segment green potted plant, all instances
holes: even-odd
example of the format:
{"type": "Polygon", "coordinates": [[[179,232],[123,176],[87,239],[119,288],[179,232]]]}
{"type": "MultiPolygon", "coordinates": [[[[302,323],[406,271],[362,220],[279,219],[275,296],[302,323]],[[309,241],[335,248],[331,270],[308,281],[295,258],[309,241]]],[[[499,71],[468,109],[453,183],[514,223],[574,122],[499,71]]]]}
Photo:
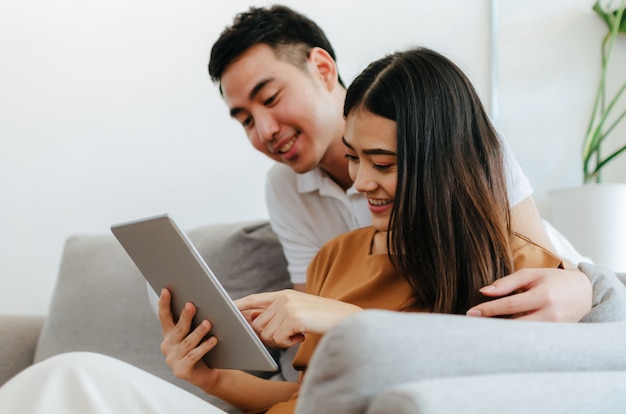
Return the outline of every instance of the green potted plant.
{"type": "Polygon", "coordinates": [[[626,116],[626,108],[616,115],[612,114],[620,98],[626,89],[626,78],[621,86],[612,97],[607,90],[607,73],[611,55],[616,39],[620,33],[626,34],[626,0],[622,0],[620,8],[609,11],[602,7],[600,0],[597,0],[592,9],[606,22],[608,30],[603,40],[601,50],[601,75],[598,86],[589,124],[584,141],[582,153],[583,163],[583,175],[585,183],[601,182],[601,171],[604,166],[626,151],[626,143],[617,149],[605,155],[601,151],[603,142],[615,128],[626,116]]]}
{"type": "Polygon", "coordinates": [[[608,29],[601,43],[601,72],[589,123],[582,147],[582,170],[584,184],[580,186],[551,192],[549,196],[554,224],[583,255],[588,257],[597,263],[611,268],[616,271],[626,271],[626,182],[602,183],[602,169],[617,159],[623,159],[626,152],[626,134],[616,127],[626,118],[626,70],[611,72],[625,78],[620,80],[616,91],[609,88],[613,83],[606,82],[612,51],[626,47],[626,0],[620,0],[618,7],[612,9],[610,1],[605,7],[597,0],[592,9],[605,22],[608,29]],[[608,150],[606,139],[611,134],[619,138],[617,148],[608,150]]]}

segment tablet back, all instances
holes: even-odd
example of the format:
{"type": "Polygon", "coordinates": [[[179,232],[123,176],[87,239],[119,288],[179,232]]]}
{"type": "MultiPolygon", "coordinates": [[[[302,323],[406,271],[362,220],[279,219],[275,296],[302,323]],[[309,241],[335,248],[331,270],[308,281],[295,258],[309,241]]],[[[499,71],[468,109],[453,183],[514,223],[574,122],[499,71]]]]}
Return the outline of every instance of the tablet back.
{"type": "Polygon", "coordinates": [[[213,325],[210,334],[218,337],[218,344],[203,358],[209,367],[217,368],[262,371],[277,371],[277,365],[265,347],[239,311],[208,266],[185,234],[167,214],[111,226],[111,230],[151,286],[158,295],[163,288],[169,289],[172,295],[172,313],[177,320],[186,302],[192,302],[198,310],[193,320],[193,328],[207,318],[213,325]]]}

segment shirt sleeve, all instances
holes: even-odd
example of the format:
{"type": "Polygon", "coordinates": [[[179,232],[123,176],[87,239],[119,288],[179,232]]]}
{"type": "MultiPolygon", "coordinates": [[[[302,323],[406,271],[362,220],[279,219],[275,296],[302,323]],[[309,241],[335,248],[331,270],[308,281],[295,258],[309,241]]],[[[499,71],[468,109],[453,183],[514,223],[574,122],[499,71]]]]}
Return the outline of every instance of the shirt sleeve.
{"type": "Polygon", "coordinates": [[[523,171],[514,153],[507,140],[503,137],[501,137],[501,142],[503,153],[504,165],[506,178],[509,203],[511,208],[533,194],[533,190],[528,178],[523,171]]]}

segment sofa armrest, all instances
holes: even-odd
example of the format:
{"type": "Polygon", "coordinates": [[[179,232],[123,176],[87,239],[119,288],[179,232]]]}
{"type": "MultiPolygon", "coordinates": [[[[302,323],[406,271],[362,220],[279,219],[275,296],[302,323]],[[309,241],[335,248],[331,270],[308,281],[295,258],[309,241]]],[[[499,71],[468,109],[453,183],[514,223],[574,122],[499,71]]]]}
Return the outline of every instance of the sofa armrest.
{"type": "Polygon", "coordinates": [[[0,386],[22,370],[26,368],[32,364],[39,334],[44,322],[45,317],[33,316],[24,316],[0,315],[0,386]]]}
{"type": "Polygon", "coordinates": [[[298,403],[298,414],[317,412],[365,412],[373,397],[388,387],[404,383],[429,379],[520,372],[607,371],[626,371],[626,321],[588,324],[576,323],[550,323],[467,317],[458,315],[426,314],[368,310],[349,317],[324,336],[313,356],[303,382],[298,403]]]}
{"type": "Polygon", "coordinates": [[[520,413],[546,414],[565,413],[612,413],[621,412],[626,406],[626,372],[553,372],[549,373],[526,373],[504,374],[442,378],[406,383],[388,388],[376,396],[366,414],[384,414],[392,412],[396,414],[452,414],[461,413],[470,414],[507,413],[511,414],[520,413]]]}
{"type": "Polygon", "coordinates": [[[586,274],[592,284],[593,290],[592,310],[582,318],[581,322],[611,322],[615,321],[626,320],[626,287],[622,278],[623,274],[616,274],[610,269],[598,265],[586,263],[580,263],[578,266],[579,270],[586,274]]]}

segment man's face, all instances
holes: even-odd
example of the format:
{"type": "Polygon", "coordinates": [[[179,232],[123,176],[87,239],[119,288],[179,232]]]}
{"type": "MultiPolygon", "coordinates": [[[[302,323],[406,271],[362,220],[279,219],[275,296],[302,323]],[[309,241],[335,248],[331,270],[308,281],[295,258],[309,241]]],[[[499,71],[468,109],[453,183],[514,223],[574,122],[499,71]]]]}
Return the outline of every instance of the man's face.
{"type": "Polygon", "coordinates": [[[250,48],[228,66],[222,75],[221,84],[224,99],[230,110],[231,116],[242,125],[250,141],[255,148],[274,160],[286,164],[299,174],[314,169],[322,160],[331,142],[340,138],[343,132],[342,108],[338,106],[324,80],[324,74],[320,72],[313,59],[309,58],[304,69],[284,60],[279,59],[271,48],[263,43],[250,48]]]}

